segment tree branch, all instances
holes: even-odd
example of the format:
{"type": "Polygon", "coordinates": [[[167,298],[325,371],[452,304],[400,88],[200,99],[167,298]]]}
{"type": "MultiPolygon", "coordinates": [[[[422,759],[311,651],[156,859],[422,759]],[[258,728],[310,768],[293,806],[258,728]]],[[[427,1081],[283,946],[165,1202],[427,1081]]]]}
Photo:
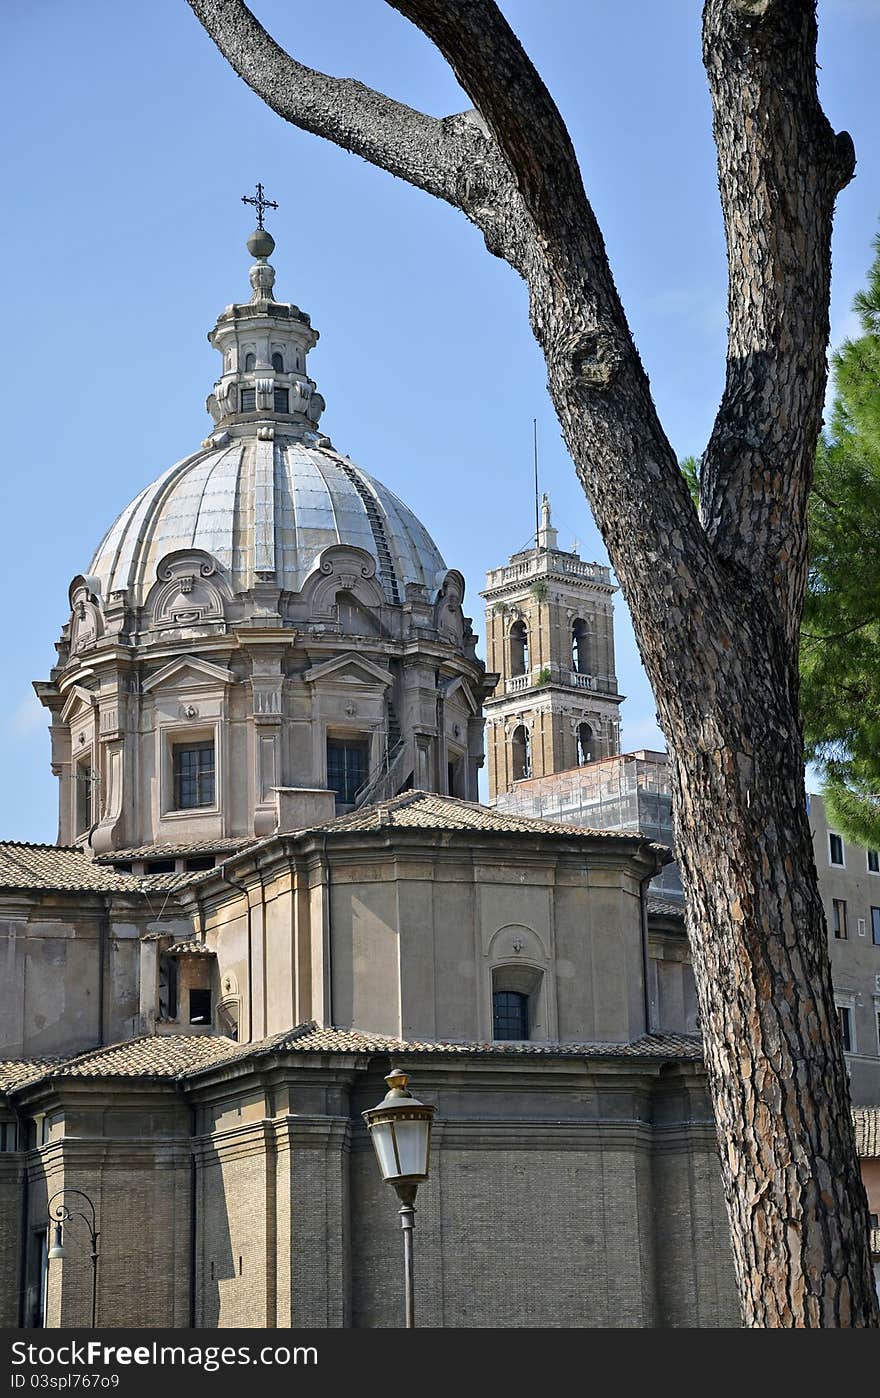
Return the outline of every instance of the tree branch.
{"type": "Polygon", "coordinates": [[[579,165],[566,125],[542,79],[494,0],[387,0],[391,6],[415,24],[439,49],[491,132],[512,174],[538,231],[548,237],[561,237],[567,230],[564,213],[574,207],[580,217],[587,203],[579,165]]]}
{"type": "Polygon", "coordinates": [[[438,120],[396,101],[355,80],[328,76],[296,61],[266,31],[242,0],[187,0],[195,14],[236,73],[276,113],[291,124],[330,141],[460,209],[484,232],[492,252],[513,258],[516,249],[500,246],[495,208],[513,193],[511,183],[496,146],[475,113],[466,112],[438,120]]]}
{"type": "Polygon", "coordinates": [[[819,104],[817,91],[815,0],[706,0],[703,18],[703,55],[712,97],[720,192],[727,240],[729,277],[729,338],[725,389],[701,471],[702,516],[718,557],[739,566],[785,608],[790,628],[797,628],[806,567],[807,534],[803,526],[824,397],[829,292],[831,224],[835,195],[853,174],[854,154],[846,132],[835,136],[819,104]]]}
{"type": "MultiPolygon", "coordinates": [[[[729,583],[713,555],[658,415],[613,279],[601,232],[585,193],[574,149],[556,105],[494,0],[387,0],[438,46],[472,101],[485,127],[463,117],[434,120],[350,80],[329,78],[295,61],[276,44],[240,0],[188,0],[204,27],[241,77],[286,121],[327,139],[459,207],[483,232],[490,250],[503,257],[527,280],[531,326],[547,362],[549,387],[572,458],[630,606],[662,642],[648,670],[661,708],[677,702],[674,688],[663,683],[661,666],[674,673],[676,654],[701,655],[696,633],[711,613],[719,635],[731,632],[729,583]]],[[[708,656],[706,683],[712,687],[714,659],[708,656]]]]}

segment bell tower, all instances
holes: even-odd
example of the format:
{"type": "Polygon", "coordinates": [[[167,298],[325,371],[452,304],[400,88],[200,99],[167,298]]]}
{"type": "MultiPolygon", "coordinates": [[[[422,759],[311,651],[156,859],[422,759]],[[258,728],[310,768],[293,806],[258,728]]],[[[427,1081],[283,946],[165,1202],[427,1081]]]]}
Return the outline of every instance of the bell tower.
{"type": "Polygon", "coordinates": [[[500,674],[495,691],[486,702],[490,801],[513,789],[514,783],[532,777],[542,777],[620,753],[618,708],[624,698],[618,692],[615,670],[612,596],[617,589],[606,566],[582,561],[577,553],[560,549],[545,493],[535,547],[513,554],[505,566],[488,571],[485,591],[487,668],[500,674]]]}

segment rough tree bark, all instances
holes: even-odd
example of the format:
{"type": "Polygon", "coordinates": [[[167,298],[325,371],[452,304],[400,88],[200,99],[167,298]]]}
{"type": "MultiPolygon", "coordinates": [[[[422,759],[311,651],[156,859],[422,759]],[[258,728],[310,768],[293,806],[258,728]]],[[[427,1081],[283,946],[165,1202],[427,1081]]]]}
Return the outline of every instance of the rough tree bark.
{"type": "Polygon", "coordinates": [[[508,261],[529,285],[531,326],[546,358],[549,387],[563,433],[625,595],[672,758],[679,856],[687,895],[688,923],[743,1317],[747,1325],[773,1327],[865,1326],[878,1323],[869,1257],[867,1208],[854,1147],[847,1078],[832,992],[826,935],[805,808],[796,644],[807,568],[806,505],[826,378],[831,226],[835,196],[854,174],[854,150],[846,132],[835,136],[817,101],[815,0],[705,0],[702,49],[713,102],[719,182],[728,246],[730,329],[725,390],[703,464],[699,518],[653,405],[566,128],[546,88],[493,0],[387,0],[437,45],[477,110],[437,120],[353,82],[329,77],[300,65],[275,43],[240,0],[188,0],[199,19],[238,74],[285,120],[336,143],[456,206],[481,229],[490,251],[508,261]]]}

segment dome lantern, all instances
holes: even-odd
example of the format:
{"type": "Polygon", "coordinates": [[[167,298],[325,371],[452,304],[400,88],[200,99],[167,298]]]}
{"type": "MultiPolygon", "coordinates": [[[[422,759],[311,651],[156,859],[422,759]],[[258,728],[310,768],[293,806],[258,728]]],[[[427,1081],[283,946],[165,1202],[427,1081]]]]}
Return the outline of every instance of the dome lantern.
{"type": "Polygon", "coordinates": [[[208,441],[255,434],[265,440],[272,438],[278,425],[290,436],[313,434],[326,404],[307,372],[307,356],[319,338],[308,315],[296,305],[274,300],[275,269],[268,261],[276,245],[272,236],[263,226],[263,208],[278,206],[262,197],[262,185],[257,185],[258,199],[243,199],[258,206],[258,225],[246,242],[248,250],[256,259],[249,272],[251,301],[231,304],[222,312],[207,339],[222,356],[222,372],[205,404],[218,430],[208,441]]]}

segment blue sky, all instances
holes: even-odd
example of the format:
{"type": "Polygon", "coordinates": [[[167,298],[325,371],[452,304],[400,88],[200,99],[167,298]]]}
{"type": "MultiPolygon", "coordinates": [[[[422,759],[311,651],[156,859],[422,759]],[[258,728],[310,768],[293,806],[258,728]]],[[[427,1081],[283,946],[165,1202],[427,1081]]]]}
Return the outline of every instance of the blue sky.
{"type": "MultiPolygon", "coordinates": [[[[248,295],[246,240],[253,221],[239,200],[260,179],[281,207],[271,218],[279,294],[308,310],[322,337],[309,365],[328,404],[323,423],[337,446],[400,494],[428,525],[449,564],[466,573],[470,609],[480,630],[483,573],[528,541],[531,525],[531,422],[538,418],[542,487],[550,492],[563,546],[577,538],[583,557],[605,559],[546,393],[544,365],[528,329],[524,287],[506,266],[488,255],[477,232],[454,210],[277,119],[230,71],[182,0],[158,0],[139,6],[108,0],[19,0],[4,13],[2,182],[7,198],[2,226],[4,427],[3,554],[0,838],[53,840],[56,832],[56,794],[43,712],[32,696],[31,679],[47,677],[67,608],[67,589],[122,506],[166,467],[196,448],[209,426],[203,402],[215,376],[215,354],[204,338],[221,308],[248,295]]],[[[572,132],[622,295],[669,435],[680,455],[703,450],[723,381],[726,272],[696,0],[506,0],[502,7],[537,63],[572,132]]],[[[857,178],[839,199],[834,239],[833,342],[856,329],[849,306],[867,271],[880,205],[880,133],[875,96],[880,0],[820,0],[821,97],[832,124],[853,133],[859,160],[857,178]]],[[[468,105],[441,59],[421,35],[379,0],[252,0],[262,23],[299,58],[328,72],[355,77],[439,116],[468,105]]],[[[618,601],[618,664],[627,748],[661,742],[623,602],[618,601]]]]}

